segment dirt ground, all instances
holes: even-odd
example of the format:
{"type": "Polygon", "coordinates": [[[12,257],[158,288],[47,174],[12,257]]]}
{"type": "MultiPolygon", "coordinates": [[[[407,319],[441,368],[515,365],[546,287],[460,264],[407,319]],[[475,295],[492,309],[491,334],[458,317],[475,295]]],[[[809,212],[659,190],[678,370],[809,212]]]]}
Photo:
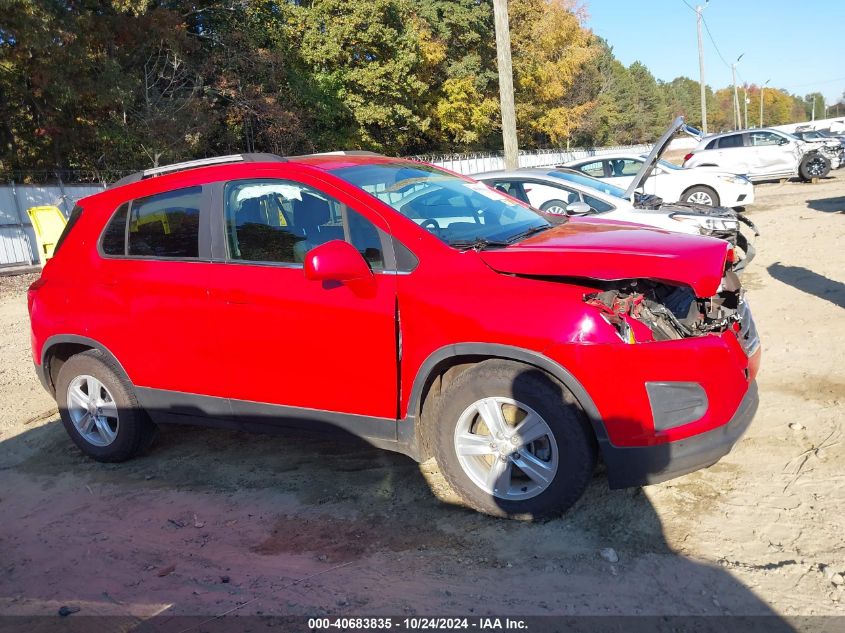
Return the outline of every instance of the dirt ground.
{"type": "Polygon", "coordinates": [[[151,454],[124,464],[102,465],[83,457],[64,434],[53,403],[37,382],[30,359],[25,289],[32,278],[0,278],[0,614],[55,614],[61,605],[79,606],[81,615],[220,614],[238,607],[237,614],[444,615],[716,614],[845,615],[845,445],[843,439],[845,328],[845,169],[818,184],[766,184],[757,187],[758,202],[746,211],[760,227],[756,258],[743,277],[764,345],[760,410],[748,433],[730,455],[709,469],[644,489],[610,491],[599,473],[583,499],[563,518],[538,525],[491,519],[458,507],[431,462],[419,467],[407,458],[327,436],[261,436],[195,428],[164,428],[151,454]],[[603,548],[614,548],[619,562],[610,563],[599,554],[603,548]]]}

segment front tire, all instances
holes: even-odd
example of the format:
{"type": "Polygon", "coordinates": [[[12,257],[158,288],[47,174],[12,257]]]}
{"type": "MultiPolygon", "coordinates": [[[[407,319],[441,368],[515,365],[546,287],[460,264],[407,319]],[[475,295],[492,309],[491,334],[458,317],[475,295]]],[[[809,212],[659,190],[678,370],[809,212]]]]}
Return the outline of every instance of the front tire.
{"type": "Polygon", "coordinates": [[[720,202],[720,198],[715,190],[706,186],[701,185],[692,187],[684,192],[683,201],[689,203],[701,204],[709,206],[719,206],[720,202]]]}
{"type": "Polygon", "coordinates": [[[56,399],[63,424],[68,434],[80,450],[93,459],[103,462],[119,462],[127,460],[147,449],[155,437],[157,429],[136,399],[131,383],[119,367],[98,350],[89,350],[72,357],[62,365],[56,383],[56,399]]]}
{"type": "Polygon", "coordinates": [[[799,176],[802,181],[808,182],[815,178],[823,178],[827,176],[831,169],[831,163],[826,157],[817,152],[806,154],[802,159],[799,165],[799,176]]]}
{"type": "Polygon", "coordinates": [[[431,446],[444,478],[466,505],[489,515],[527,520],[542,519],[562,514],[580,498],[592,478],[596,462],[596,447],[593,432],[568,390],[539,369],[509,361],[495,359],[482,362],[464,371],[449,384],[439,398],[430,424],[431,446]]]}

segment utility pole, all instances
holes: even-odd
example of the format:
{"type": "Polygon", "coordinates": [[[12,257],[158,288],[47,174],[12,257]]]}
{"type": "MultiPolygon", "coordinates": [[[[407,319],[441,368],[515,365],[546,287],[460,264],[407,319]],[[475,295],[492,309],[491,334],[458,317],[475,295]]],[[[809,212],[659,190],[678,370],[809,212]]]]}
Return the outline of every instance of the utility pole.
{"type": "Polygon", "coordinates": [[[735,130],[739,129],[740,121],[740,115],[738,93],[736,82],[736,66],[744,54],[743,52],[731,66],[732,74],[732,79],[734,95],[734,128],[735,130]]]}
{"type": "Polygon", "coordinates": [[[505,160],[505,169],[512,170],[518,168],[518,147],[516,131],[516,123],[510,38],[507,0],[493,0],[499,84],[503,139],[505,160]]]}
{"type": "MultiPolygon", "coordinates": [[[[698,49],[700,76],[700,89],[701,109],[702,131],[706,136],[708,132],[707,116],[705,73],[702,32],[702,13],[704,6],[699,5],[696,7],[697,21],[697,31],[698,49]]],[[[705,6],[710,1],[706,0],[705,6]]]]}
{"type": "Polygon", "coordinates": [[[767,79],[767,81],[761,86],[760,95],[760,112],[759,127],[762,128],[763,126],[764,101],[764,92],[765,88],[769,83],[771,79],[767,79]]]}
{"type": "Polygon", "coordinates": [[[748,129],[748,104],[749,102],[747,92],[747,84],[743,84],[744,104],[744,129],[748,129]]]}

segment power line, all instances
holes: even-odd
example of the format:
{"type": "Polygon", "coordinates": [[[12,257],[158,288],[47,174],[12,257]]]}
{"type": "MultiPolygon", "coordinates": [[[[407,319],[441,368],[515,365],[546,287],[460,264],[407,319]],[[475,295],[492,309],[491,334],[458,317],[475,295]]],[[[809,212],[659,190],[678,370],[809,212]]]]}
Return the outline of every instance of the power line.
{"type": "Polygon", "coordinates": [[[729,67],[732,65],[727,62],[719,49],[711,32],[708,24],[705,18],[702,15],[702,21],[704,25],[709,38],[720,59],[725,65],[725,66],[729,67]]]}

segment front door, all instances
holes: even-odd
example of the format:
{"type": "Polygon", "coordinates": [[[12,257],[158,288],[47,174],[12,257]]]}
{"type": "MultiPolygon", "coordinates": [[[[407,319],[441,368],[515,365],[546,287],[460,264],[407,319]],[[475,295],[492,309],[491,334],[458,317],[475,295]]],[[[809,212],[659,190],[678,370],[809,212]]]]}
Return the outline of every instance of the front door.
{"type": "Polygon", "coordinates": [[[754,160],[751,170],[752,174],[769,174],[788,173],[795,169],[796,161],[795,145],[790,140],[771,131],[761,130],[748,133],[749,142],[753,150],[754,160]]]}
{"type": "Polygon", "coordinates": [[[225,263],[220,264],[212,282],[212,299],[222,307],[219,326],[221,363],[226,373],[233,412],[237,416],[285,416],[320,419],[320,411],[395,420],[398,403],[395,275],[385,269],[387,227],[383,219],[351,209],[342,192],[326,193],[327,184],[267,178],[231,181],[219,187],[223,209],[218,218],[225,249],[225,263]],[[374,271],[371,280],[342,283],[309,281],[304,275],[303,264],[307,253],[316,246],[337,239],[352,243],[374,271]]]}

